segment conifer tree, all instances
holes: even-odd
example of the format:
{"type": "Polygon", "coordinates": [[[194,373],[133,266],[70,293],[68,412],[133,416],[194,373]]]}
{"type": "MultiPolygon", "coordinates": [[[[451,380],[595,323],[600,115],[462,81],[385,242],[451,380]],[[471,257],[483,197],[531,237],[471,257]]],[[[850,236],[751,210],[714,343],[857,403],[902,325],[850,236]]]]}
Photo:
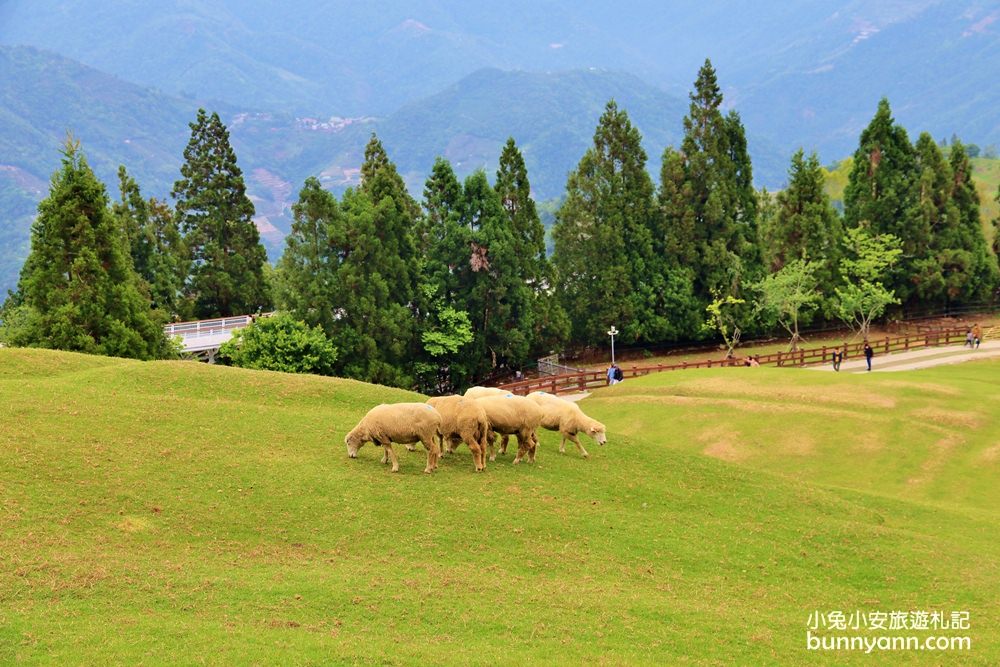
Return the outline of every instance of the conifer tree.
{"type": "Polygon", "coordinates": [[[945,275],[947,294],[949,299],[968,303],[988,300],[1000,284],[1000,270],[992,257],[982,229],[979,195],[972,180],[972,166],[964,145],[960,142],[955,142],[950,149],[949,160],[951,179],[950,196],[956,211],[955,238],[944,251],[951,250],[939,259],[945,275]]]}
{"type": "Polygon", "coordinates": [[[737,113],[731,112],[724,117],[721,111],[722,97],[714,68],[706,59],[695,82],[688,114],[684,119],[684,137],[679,152],[669,148],[664,152],[659,195],[659,229],[655,236],[662,251],[674,262],[691,270],[694,294],[700,303],[699,312],[719,294],[740,295],[743,283],[761,275],[756,227],[757,209],[756,195],[752,185],[752,171],[743,126],[737,113]]]}
{"type": "Polygon", "coordinates": [[[144,199],[137,183],[127,172],[124,166],[120,166],[118,171],[121,200],[113,205],[113,210],[128,239],[132,261],[136,272],[143,281],[150,298],[152,307],[158,314],[159,319],[166,321],[177,318],[180,313],[180,298],[187,271],[186,250],[174,215],[167,204],[154,198],[144,199]]]}
{"type": "Polygon", "coordinates": [[[546,256],[545,233],[535,202],[531,195],[531,188],[525,161],[513,138],[508,138],[501,155],[497,172],[495,188],[500,197],[513,238],[513,257],[518,263],[518,272],[529,287],[531,295],[530,308],[534,326],[532,346],[540,350],[547,350],[565,343],[569,333],[569,322],[552,289],[552,271],[546,256]]]}
{"type": "Polygon", "coordinates": [[[926,217],[914,215],[916,201],[918,172],[916,164],[914,147],[909,142],[906,131],[893,120],[888,102],[884,97],[879,103],[875,116],[861,135],[858,148],[854,154],[853,165],[845,191],[845,228],[864,227],[874,235],[891,234],[902,241],[902,255],[891,276],[886,279],[885,286],[900,299],[904,307],[915,305],[919,292],[912,277],[932,273],[933,269],[926,266],[926,261],[930,256],[930,227],[926,217]]]}
{"type": "Polygon", "coordinates": [[[622,342],[666,340],[676,335],[681,328],[691,326],[689,321],[678,325],[678,313],[683,313],[687,304],[683,303],[686,284],[683,277],[655,256],[651,228],[654,211],[653,186],[645,167],[646,157],[638,130],[632,125],[626,113],[611,100],[600,118],[594,137],[594,143],[568,178],[566,199],[557,213],[557,222],[553,232],[555,247],[553,262],[557,272],[559,298],[572,323],[574,340],[589,345],[604,344],[608,326],[614,325],[622,331],[622,342]]]}
{"type": "Polygon", "coordinates": [[[252,313],[270,307],[263,271],[266,255],[253,220],[254,208],[246,193],[245,183],[229,140],[229,134],[217,113],[208,114],[200,108],[195,122],[191,124],[192,136],[185,150],[181,174],[173,189],[177,219],[190,254],[190,274],[185,286],[190,316],[198,318],[222,317],[252,313]]]}
{"type": "Polygon", "coordinates": [[[840,220],[824,190],[824,177],[817,155],[813,153],[807,157],[800,148],[792,157],[788,175],[788,186],[774,196],[773,213],[762,217],[761,237],[763,257],[766,269],[773,273],[795,260],[813,262],[812,271],[817,283],[827,289],[827,296],[832,296],[832,287],[837,276],[839,246],[842,233],[840,220]]]}
{"type": "Polygon", "coordinates": [[[409,387],[413,381],[406,364],[412,355],[413,313],[408,304],[398,299],[398,246],[385,242],[384,228],[379,224],[385,221],[386,213],[397,205],[391,198],[385,198],[378,206],[373,203],[363,188],[349,190],[343,195],[340,208],[345,224],[332,226],[330,257],[336,259],[336,272],[332,282],[331,302],[334,309],[332,338],[340,351],[336,364],[338,374],[380,384],[409,387]]]}
{"type": "Polygon", "coordinates": [[[63,152],[62,168],[53,175],[49,196],[39,204],[38,215],[32,229],[31,250],[21,272],[16,301],[21,312],[17,319],[24,325],[9,342],[14,344],[141,359],[163,358],[169,354],[169,346],[162,327],[152,318],[149,301],[140,290],[140,279],[134,271],[125,232],[112,212],[105,188],[88,165],[78,142],[68,139],[63,152]]]}
{"type": "Polygon", "coordinates": [[[463,190],[450,164],[446,159],[439,157],[435,162],[424,189],[424,214],[422,218],[420,248],[424,259],[422,281],[434,286],[436,296],[451,304],[459,297],[461,265],[467,261],[469,253],[470,232],[462,223],[465,207],[463,190]]]}
{"type": "Polygon", "coordinates": [[[286,237],[286,247],[278,265],[280,277],[278,295],[280,307],[311,327],[319,326],[328,336],[333,334],[336,328],[334,293],[339,257],[333,252],[332,239],[342,237],[344,221],[335,197],[323,188],[317,178],[311,177],[306,180],[296,203],[292,206],[293,218],[290,232],[286,237]]]}
{"type": "Polygon", "coordinates": [[[466,179],[463,191],[465,206],[463,224],[471,232],[467,260],[460,270],[463,279],[463,289],[468,296],[465,303],[473,328],[474,339],[469,349],[468,367],[474,377],[479,378],[500,367],[513,369],[525,364],[529,357],[534,328],[530,289],[521,273],[522,259],[516,256],[517,240],[510,225],[499,194],[490,185],[484,171],[478,170],[466,179]]]}

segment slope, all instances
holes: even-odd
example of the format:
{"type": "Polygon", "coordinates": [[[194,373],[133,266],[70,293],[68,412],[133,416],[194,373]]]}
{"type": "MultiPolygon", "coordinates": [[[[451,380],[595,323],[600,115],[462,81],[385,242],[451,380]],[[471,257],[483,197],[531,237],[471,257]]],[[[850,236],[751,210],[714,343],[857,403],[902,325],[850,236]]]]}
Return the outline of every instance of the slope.
{"type": "MultiPolygon", "coordinates": [[[[403,456],[401,475],[391,475],[378,462],[379,450],[367,445],[357,460],[346,459],[342,435],[374,402],[411,399],[413,394],[349,381],[245,371],[178,362],[142,363],[42,351],[0,349],[0,573],[0,661],[277,663],[388,662],[393,664],[587,662],[643,664],[870,663],[870,655],[809,653],[804,648],[805,621],[814,609],[954,609],[972,612],[974,651],[956,658],[987,665],[1000,659],[1000,644],[989,630],[1000,618],[996,572],[1000,550],[992,536],[997,514],[962,494],[943,503],[893,497],[894,485],[873,493],[809,483],[683,451],[696,432],[670,404],[613,406],[614,391],[583,403],[608,421],[611,441],[587,460],[557,454],[553,434],[543,433],[538,464],[515,466],[501,460],[477,475],[464,448],[431,477],[420,474],[422,454],[403,456]]],[[[964,380],[933,379],[959,396],[982,385],[997,369],[971,367],[964,380]]],[[[748,416],[720,399],[711,417],[717,429],[737,429],[748,416]]],[[[848,413],[825,425],[848,441],[864,418],[848,413]]],[[[809,396],[826,391],[828,376],[790,371],[815,383],[799,390],[809,396]]],[[[788,416],[799,410],[799,400],[776,397],[765,406],[788,416]]],[[[726,383],[734,374],[691,372],[689,381],[726,383]]],[[[901,657],[911,664],[933,664],[942,656],[910,652],[901,657]]],[[[983,489],[993,474],[992,463],[970,472],[983,489]]],[[[879,389],[904,399],[913,388],[885,385],[879,389]]],[[[994,396],[986,394],[982,410],[996,410],[994,396]]],[[[618,391],[636,389],[645,381],[625,382],[618,391]]]]}

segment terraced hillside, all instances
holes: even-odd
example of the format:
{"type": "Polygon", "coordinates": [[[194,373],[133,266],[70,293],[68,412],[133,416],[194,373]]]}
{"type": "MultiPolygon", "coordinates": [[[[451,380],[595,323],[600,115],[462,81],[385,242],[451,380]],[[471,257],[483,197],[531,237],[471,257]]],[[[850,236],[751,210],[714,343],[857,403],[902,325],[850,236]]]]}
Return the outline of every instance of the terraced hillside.
{"type": "Polygon", "coordinates": [[[287,664],[371,663],[846,664],[996,664],[1000,659],[996,628],[1000,615],[997,456],[1000,363],[986,362],[880,377],[759,368],[695,371],[651,376],[597,392],[581,405],[609,425],[609,445],[590,447],[590,460],[557,453],[557,437],[544,433],[536,465],[511,466],[509,456],[476,475],[466,449],[423,476],[423,453],[403,454],[401,475],[378,464],[379,449],[366,445],[357,461],[346,458],[343,434],[375,402],[414,399],[413,394],[350,381],[246,371],[178,362],[142,363],[44,351],[2,350],[0,357],[0,663],[287,664]],[[805,650],[805,629],[811,611],[836,610],[969,610],[973,650],[960,653],[818,653],[805,650]]]}

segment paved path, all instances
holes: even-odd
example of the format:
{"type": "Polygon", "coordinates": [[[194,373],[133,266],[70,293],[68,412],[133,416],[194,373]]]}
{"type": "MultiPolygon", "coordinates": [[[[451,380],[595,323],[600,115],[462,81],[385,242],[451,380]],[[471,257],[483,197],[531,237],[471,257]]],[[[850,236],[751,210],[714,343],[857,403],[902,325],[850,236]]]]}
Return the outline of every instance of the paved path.
{"type": "MultiPolygon", "coordinates": [[[[924,348],[908,352],[898,352],[890,354],[879,354],[876,347],[876,354],[873,360],[873,372],[889,372],[920,369],[941,365],[959,363],[972,360],[1000,356],[1000,341],[987,341],[982,343],[978,349],[973,350],[963,345],[958,345],[924,348]]],[[[841,372],[866,372],[865,358],[861,357],[845,360],[841,367],[841,372]]],[[[832,364],[826,363],[820,366],[810,366],[809,370],[833,372],[832,364]]]]}

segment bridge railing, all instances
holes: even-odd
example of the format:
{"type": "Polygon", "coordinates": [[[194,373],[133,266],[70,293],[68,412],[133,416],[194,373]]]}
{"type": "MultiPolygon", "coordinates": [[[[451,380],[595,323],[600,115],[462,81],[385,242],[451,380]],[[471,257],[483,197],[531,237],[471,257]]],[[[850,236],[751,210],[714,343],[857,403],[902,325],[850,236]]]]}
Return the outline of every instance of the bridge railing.
{"type": "Polygon", "coordinates": [[[249,315],[224,318],[176,323],[165,325],[164,330],[169,337],[178,336],[184,338],[191,338],[216,335],[249,326],[253,318],[249,315]]]}
{"type": "MultiPolygon", "coordinates": [[[[498,386],[515,394],[525,395],[533,391],[544,391],[554,394],[585,391],[608,385],[606,370],[594,370],[543,377],[503,384],[498,386]]],[[[964,342],[966,327],[955,327],[901,336],[870,339],[869,342],[876,354],[885,354],[964,342]]],[[[858,355],[863,356],[863,342],[809,349],[801,349],[794,352],[779,352],[754,356],[761,365],[789,366],[802,366],[829,362],[831,353],[835,350],[845,352],[845,358],[858,355]]],[[[735,358],[701,361],[685,361],[673,364],[658,364],[654,366],[620,366],[625,378],[632,378],[665,371],[701,368],[744,366],[744,358],[735,358]]]]}

